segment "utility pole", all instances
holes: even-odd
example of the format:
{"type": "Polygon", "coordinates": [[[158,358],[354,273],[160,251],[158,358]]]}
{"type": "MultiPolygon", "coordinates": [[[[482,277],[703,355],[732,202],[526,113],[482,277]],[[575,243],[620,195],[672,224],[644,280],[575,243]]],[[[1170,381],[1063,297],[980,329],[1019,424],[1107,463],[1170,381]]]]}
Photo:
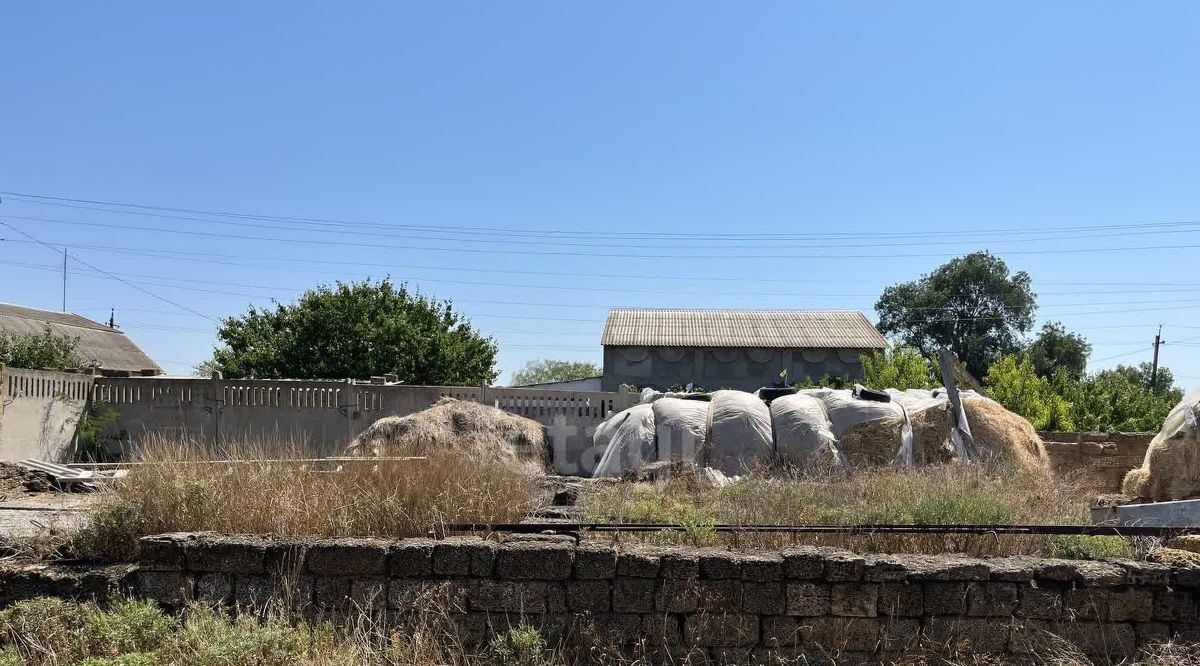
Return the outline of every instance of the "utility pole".
{"type": "Polygon", "coordinates": [[[1160,324],[1155,338],[1154,345],[1151,380],[1150,385],[1150,391],[1152,394],[1156,392],[1158,368],[1159,352],[1160,345],[1165,343],[1161,339],[1161,324],[1160,324]]]}
{"type": "Polygon", "coordinates": [[[67,248],[64,244],[63,250],[62,273],[62,312],[66,314],[67,308],[67,267],[68,257],[67,248]]]}

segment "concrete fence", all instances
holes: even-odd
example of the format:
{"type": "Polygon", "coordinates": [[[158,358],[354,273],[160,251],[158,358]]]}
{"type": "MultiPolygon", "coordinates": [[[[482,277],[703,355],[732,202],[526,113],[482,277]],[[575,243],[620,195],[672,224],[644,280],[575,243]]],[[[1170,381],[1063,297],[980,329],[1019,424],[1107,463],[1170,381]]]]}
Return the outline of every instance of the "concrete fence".
{"type": "Polygon", "coordinates": [[[135,378],[98,378],[94,387],[97,410],[116,414],[107,434],[125,446],[135,446],[149,436],[187,436],[218,445],[241,441],[300,442],[318,454],[336,454],[373,421],[386,416],[411,414],[426,409],[445,396],[490,405],[547,425],[555,469],[564,474],[590,474],[599,454],[591,444],[595,428],[614,411],[619,411],[638,402],[636,394],[474,387],[420,386],[370,384],[347,381],[261,380],[139,377],[135,378]]]}
{"type": "Polygon", "coordinates": [[[85,409],[92,391],[95,379],[91,374],[84,374],[9,368],[0,365],[0,458],[11,460],[30,458],[60,460],[72,457],[79,419],[85,409]]]}

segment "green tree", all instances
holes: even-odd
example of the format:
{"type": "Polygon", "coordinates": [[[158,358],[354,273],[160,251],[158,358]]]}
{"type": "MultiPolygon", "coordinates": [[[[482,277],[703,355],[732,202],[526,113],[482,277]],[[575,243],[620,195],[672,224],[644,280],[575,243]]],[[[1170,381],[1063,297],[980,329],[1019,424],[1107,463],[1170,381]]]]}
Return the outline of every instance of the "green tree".
{"type": "Polygon", "coordinates": [[[1023,271],[1012,274],[1003,260],[986,252],[978,252],[954,259],[916,281],[898,284],[886,288],[875,305],[879,318],[878,328],[882,333],[895,335],[928,357],[941,347],[949,348],[961,359],[972,374],[981,378],[999,355],[1016,352],[1020,347],[1020,338],[1032,328],[1037,296],[1032,290],[1030,276],[1023,271]]]}
{"type": "Polygon", "coordinates": [[[1083,430],[1112,432],[1127,431],[1158,431],[1170,410],[1183,398],[1183,392],[1173,385],[1173,376],[1168,369],[1159,367],[1158,390],[1152,393],[1149,389],[1151,366],[1148,362],[1138,366],[1121,366],[1096,373],[1073,385],[1068,396],[1071,402],[1073,419],[1077,427],[1083,430]]]}
{"type": "Polygon", "coordinates": [[[251,307],[245,315],[223,319],[217,335],[223,345],[215,350],[211,366],[228,377],[282,378],[366,378],[373,375],[396,374],[403,383],[438,385],[476,385],[494,380],[497,346],[491,338],[482,336],[446,301],[435,300],[409,291],[406,284],[396,286],[386,279],[380,282],[338,283],[334,286],[322,285],[303,294],[296,303],[266,308],[251,307]]]}
{"type": "Polygon", "coordinates": [[[1050,322],[1043,325],[1039,336],[1029,345],[1026,352],[1039,376],[1047,378],[1053,376],[1056,371],[1063,371],[1070,379],[1078,380],[1083,377],[1087,359],[1093,348],[1082,335],[1070,332],[1059,322],[1050,322]]]}
{"type": "Polygon", "coordinates": [[[984,383],[990,397],[1008,409],[1027,419],[1037,430],[1073,430],[1071,404],[1057,392],[1049,379],[1038,376],[1030,359],[1026,356],[1009,354],[1000,357],[990,368],[984,379],[984,383]]]}
{"type": "Polygon", "coordinates": [[[594,363],[583,361],[569,361],[545,359],[530,360],[520,369],[514,373],[510,383],[514,386],[581,379],[600,376],[602,372],[601,368],[594,363]]]}
{"type": "Polygon", "coordinates": [[[82,367],[85,362],[78,350],[78,339],[62,334],[55,334],[48,325],[42,333],[12,333],[0,331],[0,365],[22,368],[75,369],[82,367]]]}
{"type": "Polygon", "coordinates": [[[921,388],[934,388],[942,383],[935,378],[931,364],[920,352],[911,347],[893,345],[883,351],[878,351],[862,356],[865,385],[875,388],[894,388],[898,389],[921,388]]]}

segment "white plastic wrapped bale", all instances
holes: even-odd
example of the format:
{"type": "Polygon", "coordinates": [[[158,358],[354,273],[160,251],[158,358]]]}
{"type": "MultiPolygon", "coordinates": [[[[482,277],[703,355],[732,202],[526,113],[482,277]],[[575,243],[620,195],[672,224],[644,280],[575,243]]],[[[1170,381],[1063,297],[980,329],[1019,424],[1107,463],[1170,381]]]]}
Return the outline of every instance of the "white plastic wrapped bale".
{"type": "Polygon", "coordinates": [[[849,429],[862,423],[884,419],[902,417],[902,411],[897,403],[889,402],[885,403],[855,398],[850,390],[819,389],[810,392],[823,401],[831,423],[831,429],[836,437],[841,438],[849,429]]]}
{"type": "Polygon", "coordinates": [[[710,402],[706,400],[696,400],[668,397],[655,400],[652,404],[657,442],[657,460],[669,460],[673,459],[686,460],[699,464],[708,434],[710,402]]]}
{"type": "Polygon", "coordinates": [[[823,401],[811,395],[798,393],[777,398],[771,402],[770,410],[776,456],[783,463],[807,468],[822,464],[839,465],[842,461],[823,401]]]}
{"type": "Polygon", "coordinates": [[[741,475],[754,461],[767,461],[773,455],[773,443],[770,411],[762,401],[749,393],[731,390],[720,390],[711,394],[709,440],[703,464],[720,470],[728,475],[741,475]]]}
{"type": "Polygon", "coordinates": [[[1122,491],[1126,495],[1156,501],[1165,501],[1187,499],[1200,495],[1200,389],[1187,395],[1168,415],[1162,427],[1149,445],[1142,466],[1129,472],[1124,479],[1122,491]]]}
{"type": "Polygon", "coordinates": [[[656,451],[654,425],[654,413],[652,403],[635,405],[612,416],[598,427],[593,437],[594,445],[604,447],[604,452],[593,473],[594,478],[619,476],[627,469],[639,467],[656,460],[656,451]]]}

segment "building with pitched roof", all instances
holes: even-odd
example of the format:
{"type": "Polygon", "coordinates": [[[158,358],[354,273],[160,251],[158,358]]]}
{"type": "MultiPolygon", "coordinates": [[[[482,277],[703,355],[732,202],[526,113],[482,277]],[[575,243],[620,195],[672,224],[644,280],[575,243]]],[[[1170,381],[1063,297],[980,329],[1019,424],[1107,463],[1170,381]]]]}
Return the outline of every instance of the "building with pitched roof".
{"type": "Polygon", "coordinates": [[[40,334],[48,328],[54,333],[76,339],[79,353],[90,367],[99,368],[102,374],[163,375],[161,367],[157,364],[121,331],[75,314],[56,312],[0,303],[0,331],[18,334],[40,334]]]}
{"type": "Polygon", "coordinates": [[[729,388],[751,391],[780,381],[784,370],[788,384],[809,377],[816,379],[825,375],[862,377],[861,354],[886,348],[886,340],[860,311],[820,310],[716,310],[623,308],[610,310],[602,338],[604,353],[603,391],[615,391],[622,384],[662,389],[691,383],[706,389],[729,388]]]}

